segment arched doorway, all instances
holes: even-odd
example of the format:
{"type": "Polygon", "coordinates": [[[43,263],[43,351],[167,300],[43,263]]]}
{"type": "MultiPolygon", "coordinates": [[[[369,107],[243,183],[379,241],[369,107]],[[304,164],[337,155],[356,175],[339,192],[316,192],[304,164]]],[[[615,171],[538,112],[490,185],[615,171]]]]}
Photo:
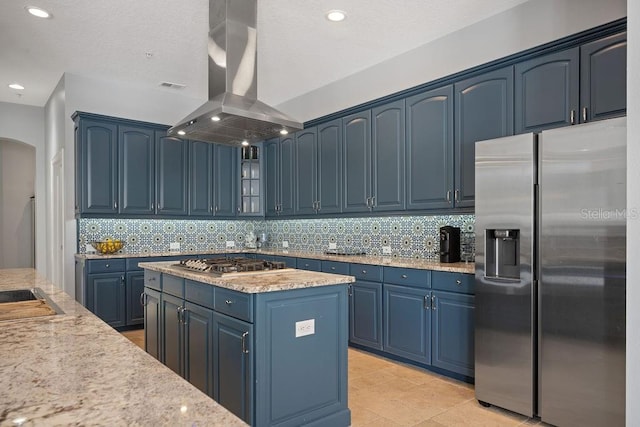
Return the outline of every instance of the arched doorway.
{"type": "Polygon", "coordinates": [[[19,141],[4,139],[0,139],[0,268],[19,268],[35,266],[35,204],[34,200],[35,188],[35,176],[36,152],[35,147],[19,141]]]}

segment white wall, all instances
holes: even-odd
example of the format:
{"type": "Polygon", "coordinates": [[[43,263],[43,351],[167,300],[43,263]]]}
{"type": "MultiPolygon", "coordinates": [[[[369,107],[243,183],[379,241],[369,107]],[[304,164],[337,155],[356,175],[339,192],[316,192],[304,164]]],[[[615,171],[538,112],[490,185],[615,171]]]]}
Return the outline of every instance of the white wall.
{"type": "Polygon", "coordinates": [[[46,208],[45,197],[46,193],[45,176],[44,110],[42,107],[38,107],[0,102],[0,138],[23,142],[34,147],[36,151],[35,160],[36,230],[36,269],[46,276],[47,272],[46,257],[47,242],[46,237],[46,208]]]}
{"type": "Polygon", "coordinates": [[[34,194],[35,186],[35,160],[36,148],[27,144],[8,140],[0,140],[0,268],[17,268],[34,267],[33,205],[31,198],[34,194]]]}
{"type": "MultiPolygon", "coordinates": [[[[630,427],[640,425],[640,406],[638,402],[640,398],[640,365],[636,362],[640,361],[640,297],[640,289],[637,285],[636,280],[640,275],[640,266],[637,259],[640,254],[640,217],[631,215],[627,219],[627,302],[626,306],[627,322],[626,327],[627,347],[626,360],[627,374],[626,413],[627,417],[626,425],[630,427]]],[[[633,0],[628,3],[627,90],[627,139],[628,143],[627,154],[627,205],[628,211],[640,213],[640,193],[638,189],[640,185],[640,144],[640,85],[637,76],[640,71],[640,2],[633,0]]]]}
{"type": "Polygon", "coordinates": [[[316,118],[406,89],[555,40],[626,16],[626,0],[531,0],[516,7],[372,67],[293,99],[279,104],[278,108],[304,122],[316,118]]]}

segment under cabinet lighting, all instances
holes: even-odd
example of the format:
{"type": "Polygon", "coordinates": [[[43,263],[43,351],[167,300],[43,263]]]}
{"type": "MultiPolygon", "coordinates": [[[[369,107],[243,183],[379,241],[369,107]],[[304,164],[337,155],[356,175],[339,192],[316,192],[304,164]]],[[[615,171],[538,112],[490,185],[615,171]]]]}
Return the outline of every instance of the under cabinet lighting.
{"type": "Polygon", "coordinates": [[[342,21],[346,18],[346,14],[344,11],[338,10],[331,10],[326,13],[326,18],[331,21],[334,22],[338,22],[342,21]]]}
{"type": "Polygon", "coordinates": [[[34,6],[28,6],[24,8],[33,16],[41,18],[46,19],[51,17],[51,14],[45,10],[34,6]]]}
{"type": "Polygon", "coordinates": [[[24,86],[18,83],[13,83],[8,85],[11,89],[20,90],[24,90],[24,86]]]}

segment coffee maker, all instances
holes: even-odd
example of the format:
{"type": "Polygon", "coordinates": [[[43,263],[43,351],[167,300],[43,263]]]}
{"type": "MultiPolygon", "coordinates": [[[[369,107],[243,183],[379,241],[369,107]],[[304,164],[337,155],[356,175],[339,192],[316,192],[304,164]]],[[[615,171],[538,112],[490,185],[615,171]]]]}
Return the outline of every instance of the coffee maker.
{"type": "Polygon", "coordinates": [[[460,262],[460,228],[449,226],[440,227],[440,262],[446,263],[460,262]]]}

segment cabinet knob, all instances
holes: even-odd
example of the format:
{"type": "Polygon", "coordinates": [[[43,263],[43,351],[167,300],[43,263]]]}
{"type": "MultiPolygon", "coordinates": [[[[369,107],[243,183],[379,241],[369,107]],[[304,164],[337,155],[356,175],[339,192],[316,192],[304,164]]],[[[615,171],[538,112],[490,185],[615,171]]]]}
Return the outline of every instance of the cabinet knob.
{"type": "Polygon", "coordinates": [[[367,271],[366,270],[362,270],[362,274],[367,274],[367,271]]]}
{"type": "Polygon", "coordinates": [[[335,267],[332,266],[330,269],[333,271],[335,271],[335,267]]]}
{"type": "Polygon", "coordinates": [[[110,264],[105,264],[105,268],[109,268],[110,266],[110,264]]]}
{"type": "Polygon", "coordinates": [[[459,280],[456,280],[456,284],[459,285],[461,285],[461,280],[457,279],[459,280]]]}
{"type": "Polygon", "coordinates": [[[406,274],[402,274],[401,277],[402,279],[406,279],[407,277],[407,275],[406,274]]]}
{"type": "Polygon", "coordinates": [[[225,304],[229,305],[233,304],[233,301],[231,300],[225,300],[225,304]]]}

